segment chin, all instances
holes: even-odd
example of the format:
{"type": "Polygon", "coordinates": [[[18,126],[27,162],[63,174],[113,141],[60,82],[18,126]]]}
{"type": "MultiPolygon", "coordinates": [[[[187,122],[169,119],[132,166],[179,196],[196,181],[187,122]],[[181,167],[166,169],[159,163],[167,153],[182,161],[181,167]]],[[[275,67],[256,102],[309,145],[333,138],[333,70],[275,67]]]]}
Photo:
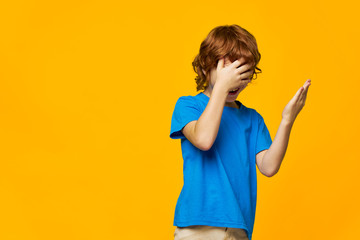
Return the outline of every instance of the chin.
{"type": "Polygon", "coordinates": [[[227,99],[236,99],[241,91],[240,90],[237,94],[233,95],[229,95],[228,94],[227,99]]]}
{"type": "Polygon", "coordinates": [[[227,97],[226,102],[234,102],[237,98],[237,96],[230,96],[232,97],[227,97]]]}

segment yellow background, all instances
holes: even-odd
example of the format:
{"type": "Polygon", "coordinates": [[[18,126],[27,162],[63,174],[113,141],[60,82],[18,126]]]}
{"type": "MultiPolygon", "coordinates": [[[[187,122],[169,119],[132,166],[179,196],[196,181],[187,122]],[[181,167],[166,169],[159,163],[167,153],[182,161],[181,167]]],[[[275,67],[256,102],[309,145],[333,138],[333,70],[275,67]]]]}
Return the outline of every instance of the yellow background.
{"type": "Polygon", "coordinates": [[[359,89],[360,83],[359,62],[359,3],[355,1],[306,1],[297,2],[285,1],[76,1],[2,1],[0,8],[0,137],[0,239],[173,239],[173,219],[176,202],[183,182],[180,140],[169,139],[171,116],[178,96],[197,94],[191,62],[197,53],[201,42],[213,27],[235,23],[247,29],[256,37],[262,58],[259,65],[262,71],[257,80],[240,94],[238,99],[248,107],[255,108],[263,116],[273,139],[280,122],[283,108],[308,78],[312,79],[306,103],[293,126],[286,155],[279,172],[270,179],[258,173],[258,199],[253,239],[360,239],[359,174],[359,89]]]}

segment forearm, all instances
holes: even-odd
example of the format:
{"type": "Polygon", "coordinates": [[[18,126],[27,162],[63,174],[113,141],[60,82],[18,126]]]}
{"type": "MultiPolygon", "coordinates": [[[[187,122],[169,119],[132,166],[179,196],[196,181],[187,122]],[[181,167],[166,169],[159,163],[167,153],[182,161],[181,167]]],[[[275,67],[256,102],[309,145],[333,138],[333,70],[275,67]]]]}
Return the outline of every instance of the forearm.
{"type": "Polygon", "coordinates": [[[272,176],[277,173],[281,165],[283,159],[285,155],[289,140],[290,133],[294,122],[282,119],[275,137],[270,147],[266,153],[265,154],[262,160],[261,165],[262,172],[264,172],[268,174],[266,175],[272,176]]]}
{"type": "Polygon", "coordinates": [[[209,149],[213,144],[217,136],[221,120],[221,118],[226,100],[227,94],[226,90],[219,85],[215,84],[213,89],[208,103],[205,109],[199,118],[195,126],[195,133],[197,137],[198,141],[204,143],[203,145],[208,146],[209,149]]]}

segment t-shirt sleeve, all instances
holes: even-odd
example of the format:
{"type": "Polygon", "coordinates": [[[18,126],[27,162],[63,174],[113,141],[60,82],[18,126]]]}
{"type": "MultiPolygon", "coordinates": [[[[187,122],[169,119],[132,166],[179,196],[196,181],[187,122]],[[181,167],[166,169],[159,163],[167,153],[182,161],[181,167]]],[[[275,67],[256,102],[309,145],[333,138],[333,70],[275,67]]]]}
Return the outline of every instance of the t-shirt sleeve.
{"type": "Polygon", "coordinates": [[[179,139],[185,138],[185,137],[181,131],[186,125],[188,123],[195,120],[198,120],[202,113],[199,108],[192,96],[181,96],[177,101],[175,105],[175,108],[172,115],[171,126],[170,134],[170,138],[175,139],[179,139]]]}
{"type": "Polygon", "coordinates": [[[268,129],[264,121],[263,117],[259,114],[258,115],[258,129],[256,147],[256,154],[264,150],[269,149],[272,143],[272,140],[268,129]]]}

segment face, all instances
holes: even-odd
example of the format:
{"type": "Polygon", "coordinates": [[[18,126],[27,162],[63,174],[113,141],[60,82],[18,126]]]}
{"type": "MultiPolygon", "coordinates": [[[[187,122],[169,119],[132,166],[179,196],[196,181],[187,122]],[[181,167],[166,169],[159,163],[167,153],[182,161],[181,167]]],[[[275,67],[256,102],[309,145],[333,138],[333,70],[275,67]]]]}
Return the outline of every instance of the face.
{"type": "MultiPolygon", "coordinates": [[[[205,88],[204,94],[205,94],[210,97],[211,95],[211,93],[216,82],[217,73],[216,68],[213,68],[210,73],[210,83],[206,89],[205,88]]],[[[229,103],[225,105],[232,105],[237,98],[241,91],[246,88],[246,85],[245,85],[241,87],[236,94],[232,95],[233,94],[228,94],[226,100],[226,102],[229,103]]],[[[227,58],[225,58],[225,64],[224,62],[225,67],[231,64],[232,62],[227,58]]]]}

